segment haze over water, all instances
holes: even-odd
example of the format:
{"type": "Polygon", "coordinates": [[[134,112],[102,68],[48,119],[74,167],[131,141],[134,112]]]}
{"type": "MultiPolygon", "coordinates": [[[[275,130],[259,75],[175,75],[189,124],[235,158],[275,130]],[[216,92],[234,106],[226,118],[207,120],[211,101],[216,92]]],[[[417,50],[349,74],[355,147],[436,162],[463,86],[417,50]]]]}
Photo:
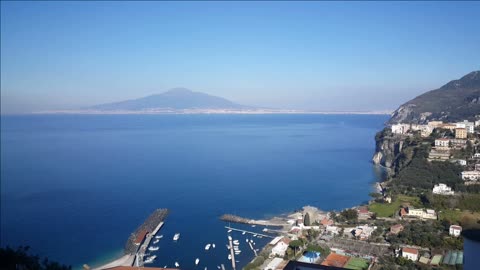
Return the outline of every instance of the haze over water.
{"type": "MultiPolygon", "coordinates": [[[[79,268],[83,263],[97,264],[120,254],[128,237],[155,208],[169,208],[171,212],[161,233],[166,236],[161,241],[156,266],[173,266],[174,260],[187,267],[192,266],[195,258],[200,257],[200,266],[212,269],[221,263],[228,265],[227,257],[225,224],[218,219],[222,214],[229,213],[254,218],[263,218],[288,212],[306,205],[311,205],[327,210],[351,207],[367,200],[373,182],[379,180],[381,171],[370,162],[375,147],[374,136],[387,119],[387,115],[36,115],[32,116],[2,116],[1,137],[1,246],[30,245],[34,252],[79,268]],[[206,253],[204,249],[205,243],[216,243],[217,248],[206,253]],[[181,233],[180,242],[173,244],[171,238],[176,231],[181,233]]],[[[254,255],[244,245],[239,266],[244,266],[254,255]]],[[[257,240],[258,246],[269,239],[257,240]]]]}

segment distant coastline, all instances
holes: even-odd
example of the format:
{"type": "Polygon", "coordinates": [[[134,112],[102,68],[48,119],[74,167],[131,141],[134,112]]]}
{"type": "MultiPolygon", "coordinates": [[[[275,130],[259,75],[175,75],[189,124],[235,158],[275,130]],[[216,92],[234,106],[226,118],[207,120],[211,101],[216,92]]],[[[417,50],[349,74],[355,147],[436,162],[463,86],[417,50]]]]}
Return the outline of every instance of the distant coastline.
{"type": "Polygon", "coordinates": [[[186,109],[180,110],[162,109],[150,110],[62,110],[40,111],[26,114],[30,115],[33,114],[74,114],[107,115],[124,115],[135,114],[139,115],[166,114],[164,115],[173,114],[249,114],[253,115],[258,114],[314,114],[337,115],[390,115],[393,110],[365,111],[325,111],[303,110],[285,110],[265,109],[243,110],[219,109],[186,109]]]}

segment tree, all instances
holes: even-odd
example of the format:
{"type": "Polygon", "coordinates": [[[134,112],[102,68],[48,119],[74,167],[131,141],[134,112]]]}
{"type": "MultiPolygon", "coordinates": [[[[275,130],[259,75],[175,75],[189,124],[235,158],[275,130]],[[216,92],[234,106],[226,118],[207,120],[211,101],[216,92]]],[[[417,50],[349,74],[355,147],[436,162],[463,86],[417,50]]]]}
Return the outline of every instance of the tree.
{"type": "Polygon", "coordinates": [[[46,258],[40,262],[40,257],[34,255],[28,254],[29,248],[28,246],[25,247],[21,246],[15,250],[9,247],[4,248],[0,248],[0,269],[17,269],[40,270],[71,270],[71,266],[63,265],[57,262],[50,261],[46,258]]]}
{"type": "Polygon", "coordinates": [[[356,210],[354,209],[345,209],[347,210],[343,210],[340,214],[344,219],[349,220],[357,220],[358,216],[358,214],[356,210]]]}
{"type": "Polygon", "coordinates": [[[307,212],[304,217],[304,225],[307,226],[311,226],[311,222],[309,213],[307,212]]]}

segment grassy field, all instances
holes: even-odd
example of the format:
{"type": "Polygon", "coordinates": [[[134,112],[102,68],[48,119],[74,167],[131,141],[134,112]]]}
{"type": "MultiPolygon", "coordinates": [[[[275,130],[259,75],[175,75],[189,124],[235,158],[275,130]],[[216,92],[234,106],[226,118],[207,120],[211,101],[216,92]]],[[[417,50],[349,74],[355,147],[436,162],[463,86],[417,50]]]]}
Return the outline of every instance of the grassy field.
{"type": "Polygon", "coordinates": [[[480,212],[476,212],[456,210],[446,209],[448,210],[443,210],[439,213],[440,215],[440,220],[446,219],[453,223],[460,223],[471,222],[475,223],[476,221],[480,220],[480,212]]]}
{"type": "Polygon", "coordinates": [[[347,269],[348,269],[358,270],[367,269],[369,265],[367,261],[363,259],[359,258],[354,258],[352,257],[344,267],[347,269]]]}
{"type": "Polygon", "coordinates": [[[378,217],[391,217],[395,212],[399,210],[402,205],[409,205],[415,207],[421,207],[421,203],[419,198],[418,197],[414,197],[402,195],[398,195],[398,196],[395,201],[391,201],[393,202],[389,204],[387,203],[373,203],[369,206],[369,210],[372,212],[376,213],[378,217]]]}

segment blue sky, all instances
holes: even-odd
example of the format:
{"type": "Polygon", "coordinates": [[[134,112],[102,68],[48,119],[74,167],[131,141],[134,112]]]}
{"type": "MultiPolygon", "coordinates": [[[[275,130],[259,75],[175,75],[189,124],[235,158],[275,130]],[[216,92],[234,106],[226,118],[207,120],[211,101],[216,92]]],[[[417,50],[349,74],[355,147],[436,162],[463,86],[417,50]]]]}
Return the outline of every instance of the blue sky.
{"type": "Polygon", "coordinates": [[[184,87],[228,98],[239,103],[284,108],[327,110],[377,110],[392,109],[415,96],[480,68],[480,3],[475,2],[211,2],[7,2],[1,1],[1,93],[3,114],[41,110],[71,108],[138,97],[161,92],[174,87],[184,87]]]}

